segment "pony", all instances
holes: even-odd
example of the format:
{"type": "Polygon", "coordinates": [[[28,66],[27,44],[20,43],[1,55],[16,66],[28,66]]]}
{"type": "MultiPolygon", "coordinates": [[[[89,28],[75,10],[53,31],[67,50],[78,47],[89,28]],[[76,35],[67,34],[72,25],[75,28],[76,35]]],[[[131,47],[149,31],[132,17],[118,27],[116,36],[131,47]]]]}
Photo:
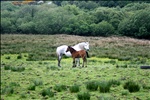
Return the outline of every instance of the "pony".
{"type": "Polygon", "coordinates": [[[85,67],[87,67],[87,61],[86,57],[87,59],[87,54],[85,50],[76,51],[75,49],[70,46],[69,45],[66,51],[66,52],[70,51],[72,55],[73,61],[73,67],[77,67],[76,66],[75,58],[82,58],[83,60],[82,67],[84,67],[84,62],[85,64],[86,62],[86,66],[85,67]]]}
{"type": "MultiPolygon", "coordinates": [[[[57,47],[56,51],[58,63],[58,66],[61,67],[60,64],[61,60],[63,55],[67,55],[65,56],[69,57],[71,56],[71,53],[70,52],[66,52],[66,51],[68,47],[67,45],[63,45],[58,47],[57,47]]],[[[89,49],[89,42],[83,42],[79,43],[73,46],[72,47],[77,51],[86,49],[86,51],[90,50],[89,49]]],[[[79,59],[78,57],[76,61],[78,61],[80,65],[80,63],[79,59]]],[[[87,57],[88,56],[88,52],[85,53],[87,53],[87,57]]]]}

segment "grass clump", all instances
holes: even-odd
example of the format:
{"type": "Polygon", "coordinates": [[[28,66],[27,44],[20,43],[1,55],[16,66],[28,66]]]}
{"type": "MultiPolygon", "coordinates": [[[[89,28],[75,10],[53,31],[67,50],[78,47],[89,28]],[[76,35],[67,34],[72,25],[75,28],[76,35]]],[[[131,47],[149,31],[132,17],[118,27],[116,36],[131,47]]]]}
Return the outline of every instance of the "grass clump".
{"type": "Polygon", "coordinates": [[[110,96],[105,96],[103,95],[99,97],[98,100],[114,100],[114,98],[110,96]]]}
{"type": "Polygon", "coordinates": [[[35,84],[30,84],[30,87],[29,85],[28,90],[35,90],[36,87],[35,84]]]}
{"type": "Polygon", "coordinates": [[[90,100],[90,96],[89,92],[82,92],[84,93],[81,92],[77,94],[77,96],[78,100],[90,100]]]}
{"type": "Polygon", "coordinates": [[[65,85],[58,84],[54,86],[54,90],[58,91],[56,92],[60,92],[66,90],[67,90],[67,86],[65,85]]]}
{"type": "Polygon", "coordinates": [[[25,70],[25,67],[19,66],[17,67],[11,67],[11,71],[16,72],[21,72],[25,70]]]}
{"type": "Polygon", "coordinates": [[[72,85],[74,86],[70,86],[69,89],[71,93],[74,93],[79,92],[80,88],[79,90],[79,85],[72,85]]]}
{"type": "Polygon", "coordinates": [[[46,96],[53,97],[54,96],[54,92],[51,91],[50,88],[46,88],[48,89],[43,89],[41,93],[41,95],[45,97],[46,96]]]}
{"type": "Polygon", "coordinates": [[[34,80],[33,81],[34,85],[36,86],[43,85],[43,81],[40,79],[36,79],[34,80]]]}
{"type": "Polygon", "coordinates": [[[17,59],[22,59],[22,55],[20,53],[17,57],[17,59]]]}
{"type": "Polygon", "coordinates": [[[108,84],[112,85],[116,85],[116,86],[120,85],[120,81],[118,80],[111,79],[113,80],[109,80],[108,83],[108,84]]]}
{"type": "Polygon", "coordinates": [[[7,65],[5,66],[4,67],[5,70],[10,70],[12,68],[8,65],[7,65]]]}
{"type": "Polygon", "coordinates": [[[87,89],[91,91],[96,91],[98,88],[98,83],[95,81],[89,81],[91,82],[87,82],[86,86],[86,90],[87,89]]]}
{"type": "Polygon", "coordinates": [[[10,95],[14,93],[14,89],[13,86],[7,86],[2,89],[2,94],[5,94],[10,95]]]}
{"type": "Polygon", "coordinates": [[[100,92],[105,93],[109,92],[110,90],[111,84],[110,83],[106,81],[103,81],[99,83],[99,88],[100,92]]]}
{"type": "Polygon", "coordinates": [[[132,81],[128,81],[124,84],[123,88],[124,86],[124,89],[128,89],[130,93],[131,92],[136,92],[140,90],[140,86],[136,83],[132,81]]]}

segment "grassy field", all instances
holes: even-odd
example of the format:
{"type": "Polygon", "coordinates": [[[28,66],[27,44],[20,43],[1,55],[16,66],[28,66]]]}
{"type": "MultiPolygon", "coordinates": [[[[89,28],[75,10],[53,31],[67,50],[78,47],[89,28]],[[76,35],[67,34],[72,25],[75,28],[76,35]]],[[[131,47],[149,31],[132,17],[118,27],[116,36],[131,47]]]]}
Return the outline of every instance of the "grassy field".
{"type": "Polygon", "coordinates": [[[150,40],[141,40],[125,37],[85,37],[69,35],[31,35],[5,34],[1,36],[1,100],[32,100],[30,99],[43,100],[47,99],[50,100],[150,100],[150,70],[146,70],[140,69],[140,65],[150,65],[150,40]],[[78,43],[85,41],[89,41],[90,45],[90,50],[89,52],[90,58],[88,58],[88,64],[87,68],[75,67],[77,68],[72,68],[72,58],[64,57],[61,62],[62,68],[58,68],[57,63],[55,51],[56,51],[56,47],[64,44],[69,45],[74,45],[78,43]]]}

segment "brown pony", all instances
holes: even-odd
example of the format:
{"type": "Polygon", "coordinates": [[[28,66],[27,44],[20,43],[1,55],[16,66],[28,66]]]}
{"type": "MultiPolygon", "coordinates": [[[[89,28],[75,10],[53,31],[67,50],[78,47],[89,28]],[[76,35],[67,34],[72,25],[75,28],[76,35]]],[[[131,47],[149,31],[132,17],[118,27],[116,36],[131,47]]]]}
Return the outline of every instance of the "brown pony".
{"type": "Polygon", "coordinates": [[[69,45],[66,51],[66,52],[70,51],[71,55],[72,53],[73,63],[73,67],[76,67],[75,58],[82,58],[83,60],[82,68],[83,66],[84,68],[84,64],[86,61],[86,68],[87,66],[87,61],[86,57],[87,59],[86,51],[84,50],[77,51],[73,48],[70,46],[69,45]]]}

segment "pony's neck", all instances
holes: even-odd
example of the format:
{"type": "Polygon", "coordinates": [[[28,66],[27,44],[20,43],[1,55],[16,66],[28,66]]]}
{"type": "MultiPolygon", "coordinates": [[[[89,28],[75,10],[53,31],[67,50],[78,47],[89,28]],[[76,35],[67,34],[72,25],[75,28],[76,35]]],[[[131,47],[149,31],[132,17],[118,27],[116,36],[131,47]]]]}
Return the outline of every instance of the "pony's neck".
{"type": "Polygon", "coordinates": [[[73,47],[77,49],[75,50],[80,50],[84,49],[83,43],[80,43],[76,45],[73,47]]]}
{"type": "Polygon", "coordinates": [[[77,51],[73,48],[71,46],[70,49],[71,54],[77,51]]]}

